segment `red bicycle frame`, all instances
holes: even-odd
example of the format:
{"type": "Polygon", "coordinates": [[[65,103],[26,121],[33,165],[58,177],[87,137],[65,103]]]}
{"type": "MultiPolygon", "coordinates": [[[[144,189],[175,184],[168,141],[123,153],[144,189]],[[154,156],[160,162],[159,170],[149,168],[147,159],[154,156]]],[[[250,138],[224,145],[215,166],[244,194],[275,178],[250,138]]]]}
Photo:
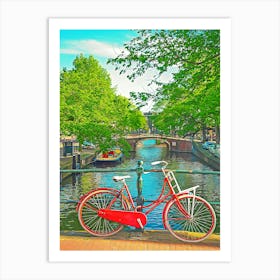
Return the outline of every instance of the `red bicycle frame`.
{"type": "Polygon", "coordinates": [[[127,193],[129,203],[131,204],[134,211],[141,211],[148,208],[148,210],[144,213],[147,215],[152,212],[155,208],[165,201],[166,198],[171,196],[171,199],[175,199],[175,202],[179,209],[186,217],[188,220],[191,216],[190,215],[184,208],[181,204],[178,198],[178,196],[175,192],[170,181],[169,180],[167,175],[163,169],[163,172],[165,176],[161,192],[157,199],[151,203],[145,206],[144,205],[140,206],[135,206],[134,202],[128,187],[124,179],[123,181],[123,185],[121,189],[118,192],[117,197],[112,200],[108,206],[109,209],[120,195],[123,195],[124,191],[127,193]],[[166,185],[168,185],[169,189],[168,193],[164,194],[165,188],[166,190],[166,185]]]}

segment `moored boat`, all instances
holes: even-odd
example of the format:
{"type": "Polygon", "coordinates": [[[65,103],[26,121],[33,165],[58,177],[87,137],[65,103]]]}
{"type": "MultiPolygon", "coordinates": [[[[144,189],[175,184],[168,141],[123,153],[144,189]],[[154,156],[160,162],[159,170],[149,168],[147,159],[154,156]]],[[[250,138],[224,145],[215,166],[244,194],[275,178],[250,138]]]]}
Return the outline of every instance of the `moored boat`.
{"type": "Polygon", "coordinates": [[[121,150],[117,148],[116,149],[112,149],[108,151],[100,153],[97,155],[94,161],[94,163],[107,163],[120,162],[123,156],[123,154],[121,150]]]}

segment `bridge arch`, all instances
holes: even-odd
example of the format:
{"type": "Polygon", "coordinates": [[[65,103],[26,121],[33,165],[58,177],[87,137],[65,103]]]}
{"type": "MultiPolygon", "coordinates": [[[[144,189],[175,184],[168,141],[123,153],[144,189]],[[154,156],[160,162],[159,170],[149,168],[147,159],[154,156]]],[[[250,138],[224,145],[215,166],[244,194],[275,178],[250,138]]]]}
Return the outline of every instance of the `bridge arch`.
{"type": "Polygon", "coordinates": [[[154,137],[150,136],[152,137],[147,137],[140,139],[135,139],[134,146],[135,144],[134,149],[135,152],[138,143],[142,141],[148,140],[152,139],[150,140],[161,140],[162,143],[166,144],[169,151],[171,150],[171,144],[168,140],[163,138],[154,137]]]}
{"type": "Polygon", "coordinates": [[[126,137],[126,139],[130,145],[132,150],[132,151],[136,151],[136,146],[138,142],[143,140],[150,139],[161,140],[165,143],[167,144],[168,148],[169,151],[186,152],[192,152],[192,141],[189,139],[173,137],[165,136],[161,135],[142,134],[138,135],[130,135],[126,137]]]}

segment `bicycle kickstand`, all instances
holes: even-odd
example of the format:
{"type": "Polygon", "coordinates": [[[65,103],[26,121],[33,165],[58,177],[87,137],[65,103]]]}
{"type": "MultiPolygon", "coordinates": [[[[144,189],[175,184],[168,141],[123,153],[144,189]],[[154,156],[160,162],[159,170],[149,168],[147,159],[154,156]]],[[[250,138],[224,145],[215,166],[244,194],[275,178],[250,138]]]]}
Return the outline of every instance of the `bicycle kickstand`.
{"type": "Polygon", "coordinates": [[[137,221],[139,225],[142,230],[144,229],[144,227],[140,219],[141,218],[137,218],[137,221]]]}

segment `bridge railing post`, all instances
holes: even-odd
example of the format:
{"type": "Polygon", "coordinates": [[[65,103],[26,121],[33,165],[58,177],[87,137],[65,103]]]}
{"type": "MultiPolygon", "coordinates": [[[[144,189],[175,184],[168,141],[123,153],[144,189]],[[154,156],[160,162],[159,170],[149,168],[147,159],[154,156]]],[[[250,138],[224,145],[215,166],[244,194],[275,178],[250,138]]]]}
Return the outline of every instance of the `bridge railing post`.
{"type": "Polygon", "coordinates": [[[142,160],[138,161],[138,165],[136,169],[137,177],[137,190],[138,194],[136,202],[137,202],[137,206],[143,206],[144,203],[144,199],[142,195],[142,191],[143,181],[142,174],[144,173],[143,162],[144,161],[140,161],[142,160]]]}
{"type": "MultiPolygon", "coordinates": [[[[138,195],[136,200],[137,206],[139,206],[138,210],[136,211],[141,211],[142,213],[142,207],[140,207],[144,205],[144,197],[142,195],[143,180],[142,176],[144,172],[143,163],[143,161],[139,160],[138,163],[138,165],[136,169],[137,177],[137,189],[138,195]]],[[[141,229],[135,228],[136,232],[137,231],[143,232],[144,230],[145,229],[141,229]]]]}

